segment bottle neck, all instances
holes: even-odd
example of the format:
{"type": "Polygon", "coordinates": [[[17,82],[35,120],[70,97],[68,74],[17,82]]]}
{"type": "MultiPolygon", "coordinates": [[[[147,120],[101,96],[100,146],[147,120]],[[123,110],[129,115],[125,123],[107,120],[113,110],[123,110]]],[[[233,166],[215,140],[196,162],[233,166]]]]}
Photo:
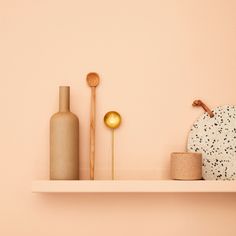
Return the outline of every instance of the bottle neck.
{"type": "Polygon", "coordinates": [[[59,112],[69,112],[70,110],[70,87],[68,86],[60,86],[59,89],[59,112]]]}

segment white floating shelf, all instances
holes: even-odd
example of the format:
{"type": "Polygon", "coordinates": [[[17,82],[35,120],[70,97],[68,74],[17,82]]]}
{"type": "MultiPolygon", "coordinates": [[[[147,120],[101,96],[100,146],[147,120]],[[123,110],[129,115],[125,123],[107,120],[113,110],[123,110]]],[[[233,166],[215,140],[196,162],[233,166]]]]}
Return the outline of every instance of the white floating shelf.
{"type": "Polygon", "coordinates": [[[90,180],[64,181],[58,180],[54,181],[48,180],[40,180],[38,181],[33,181],[32,186],[32,192],[39,193],[133,193],[131,192],[138,193],[175,193],[182,192],[186,193],[203,192],[236,192],[236,181],[206,181],[202,180],[194,181],[163,180],[113,180],[115,181],[107,180],[109,181],[97,180],[92,181],[90,180]]]}

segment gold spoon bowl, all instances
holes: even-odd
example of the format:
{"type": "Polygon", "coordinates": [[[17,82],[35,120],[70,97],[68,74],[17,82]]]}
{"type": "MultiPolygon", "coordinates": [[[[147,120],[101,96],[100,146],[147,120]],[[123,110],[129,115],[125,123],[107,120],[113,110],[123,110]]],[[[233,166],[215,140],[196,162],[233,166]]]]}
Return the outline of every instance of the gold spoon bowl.
{"type": "Polygon", "coordinates": [[[111,112],[107,112],[104,117],[104,122],[106,126],[112,129],[115,129],[119,127],[121,123],[121,117],[119,113],[115,111],[109,111],[111,112]]]}

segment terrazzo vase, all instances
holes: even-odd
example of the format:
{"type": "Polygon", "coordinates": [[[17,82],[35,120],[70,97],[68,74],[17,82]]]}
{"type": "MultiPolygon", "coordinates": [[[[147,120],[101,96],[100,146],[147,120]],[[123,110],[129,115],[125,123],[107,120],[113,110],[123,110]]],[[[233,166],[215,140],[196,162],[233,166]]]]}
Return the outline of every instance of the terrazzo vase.
{"type": "Polygon", "coordinates": [[[60,86],[59,91],[59,111],[51,117],[50,124],[50,180],[75,180],[79,179],[79,171],[78,167],[79,161],[79,121],[76,115],[70,112],[70,87],[66,86],[60,86]]]}

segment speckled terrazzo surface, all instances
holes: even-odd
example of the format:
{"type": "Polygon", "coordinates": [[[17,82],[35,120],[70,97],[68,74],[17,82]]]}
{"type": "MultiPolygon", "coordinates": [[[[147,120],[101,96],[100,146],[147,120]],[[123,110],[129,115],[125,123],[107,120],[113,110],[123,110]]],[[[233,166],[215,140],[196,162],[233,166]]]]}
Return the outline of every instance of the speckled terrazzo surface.
{"type": "Polygon", "coordinates": [[[221,106],[223,107],[218,107],[213,110],[214,116],[213,118],[210,118],[208,114],[204,113],[193,125],[191,129],[189,134],[187,147],[188,151],[194,152],[198,152],[202,153],[203,157],[203,178],[207,180],[236,180],[236,106],[221,106]]]}

